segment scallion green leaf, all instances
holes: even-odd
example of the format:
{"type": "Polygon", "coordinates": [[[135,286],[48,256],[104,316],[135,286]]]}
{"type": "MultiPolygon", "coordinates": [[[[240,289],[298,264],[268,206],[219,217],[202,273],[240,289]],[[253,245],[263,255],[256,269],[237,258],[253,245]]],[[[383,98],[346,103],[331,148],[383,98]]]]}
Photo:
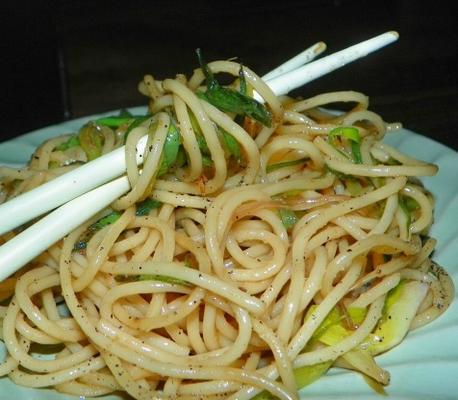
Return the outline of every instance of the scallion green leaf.
{"type": "Polygon", "coordinates": [[[409,231],[412,219],[411,212],[411,211],[407,205],[403,196],[399,196],[399,200],[398,203],[400,208],[403,212],[406,217],[406,229],[408,233],[409,231]]]}
{"type": "Polygon", "coordinates": [[[282,162],[268,165],[266,168],[266,172],[269,173],[281,168],[297,165],[305,162],[310,159],[308,157],[304,157],[299,159],[282,162]]]}
{"type": "Polygon", "coordinates": [[[176,162],[181,142],[181,136],[175,124],[172,121],[169,126],[162,153],[162,157],[160,166],[158,171],[157,176],[160,176],[166,173],[176,162]]]}
{"type": "Polygon", "coordinates": [[[107,226],[112,224],[118,220],[122,214],[122,213],[118,211],[114,211],[102,218],[93,224],[87,229],[91,231],[96,231],[101,229],[107,226]]]}
{"type": "Polygon", "coordinates": [[[212,167],[213,165],[213,160],[209,157],[205,155],[203,155],[202,158],[202,165],[205,167],[212,167]]]}
{"type": "Polygon", "coordinates": [[[138,281],[152,280],[159,281],[166,283],[179,285],[188,286],[192,286],[189,282],[176,278],[170,276],[160,275],[149,274],[145,274],[138,277],[138,281]]]}
{"type": "Polygon", "coordinates": [[[189,109],[189,114],[191,125],[195,134],[198,145],[200,150],[202,154],[206,154],[206,155],[210,154],[210,152],[204,136],[194,114],[189,109]]]}
{"type": "Polygon", "coordinates": [[[55,150],[60,151],[64,151],[73,147],[80,145],[80,142],[78,136],[74,135],[76,136],[71,136],[66,142],[62,143],[58,146],[55,149],[55,150]]]}
{"type": "Polygon", "coordinates": [[[148,114],[148,115],[138,117],[132,120],[132,121],[129,125],[125,133],[124,134],[124,142],[126,141],[128,136],[133,129],[139,126],[145,121],[151,117],[152,116],[148,114]]]}
{"type": "Polygon", "coordinates": [[[239,73],[240,83],[240,93],[243,95],[247,95],[247,87],[246,78],[243,70],[243,66],[241,64],[240,67],[239,73]]]}
{"type": "Polygon", "coordinates": [[[85,249],[87,246],[87,244],[94,234],[97,231],[117,221],[123,213],[117,211],[113,211],[104,217],[100,219],[88,227],[86,231],[81,235],[79,239],[75,242],[73,250],[76,251],[85,249]]]}
{"type": "Polygon", "coordinates": [[[291,228],[295,225],[297,221],[297,217],[293,210],[287,209],[280,209],[279,212],[282,222],[286,229],[290,229],[291,228]]]}
{"type": "Polygon", "coordinates": [[[187,158],[186,153],[183,147],[184,146],[180,146],[177,156],[175,164],[178,168],[182,167],[187,164],[187,158]]]}
{"type": "Polygon", "coordinates": [[[199,62],[206,79],[207,89],[205,93],[199,91],[197,94],[200,98],[208,102],[224,112],[232,112],[234,113],[248,116],[252,118],[266,126],[270,127],[272,123],[272,116],[270,112],[265,106],[249,96],[228,88],[220,86],[218,82],[214,77],[212,72],[203,59],[200,49],[197,49],[197,53],[199,62]]]}
{"type": "Polygon", "coordinates": [[[420,207],[419,203],[413,198],[408,196],[402,196],[403,200],[403,204],[404,203],[407,210],[411,212],[419,209],[420,207]]]}
{"type": "Polygon", "coordinates": [[[357,128],[351,127],[338,127],[331,130],[328,135],[329,141],[335,148],[336,146],[335,138],[339,136],[350,140],[351,144],[351,148],[353,161],[357,164],[362,164],[362,159],[360,147],[361,141],[361,137],[357,128]]]}
{"type": "Polygon", "coordinates": [[[81,128],[78,135],[81,148],[83,149],[86,154],[88,161],[90,161],[101,156],[102,152],[104,137],[98,126],[91,122],[89,122],[81,128]]]}
{"type": "Polygon", "coordinates": [[[162,203],[154,199],[148,198],[136,204],[136,216],[144,216],[149,214],[152,210],[157,208],[161,206],[163,204],[162,203]]]}
{"type": "Polygon", "coordinates": [[[220,128],[224,142],[229,153],[239,162],[240,162],[242,155],[240,146],[236,139],[230,134],[224,130],[220,128]]]}
{"type": "Polygon", "coordinates": [[[346,183],[346,187],[349,193],[353,196],[361,196],[363,193],[363,188],[359,180],[355,179],[348,179],[344,182],[346,183]]]}

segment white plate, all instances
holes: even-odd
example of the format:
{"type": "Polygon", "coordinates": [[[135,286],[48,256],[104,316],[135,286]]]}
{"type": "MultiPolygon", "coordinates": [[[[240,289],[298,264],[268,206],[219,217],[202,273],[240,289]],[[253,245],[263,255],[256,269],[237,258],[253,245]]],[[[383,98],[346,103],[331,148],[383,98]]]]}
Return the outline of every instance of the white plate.
{"type": "MultiPolygon", "coordinates": [[[[429,325],[411,333],[398,347],[378,358],[378,362],[391,373],[391,383],[387,388],[390,400],[434,400],[458,399],[458,302],[455,296],[455,300],[443,316],[429,325]]],[[[430,234],[439,241],[433,258],[448,270],[454,281],[458,281],[458,153],[450,148],[408,130],[404,130],[389,135],[385,140],[407,154],[419,159],[437,164],[440,169],[438,175],[422,179],[426,186],[436,196],[435,221],[430,234]]],[[[302,397],[322,400],[371,399],[381,400],[367,385],[359,375],[339,369],[333,369],[324,377],[302,391],[302,397]]],[[[98,115],[78,119],[41,129],[0,144],[0,164],[21,165],[27,162],[34,149],[46,139],[60,134],[74,132],[86,121],[102,116],[98,115]]],[[[1,378],[0,383],[0,399],[15,398],[41,400],[61,400],[74,397],[61,395],[54,391],[44,389],[36,390],[16,386],[8,378],[1,378]]],[[[130,109],[134,113],[144,113],[144,107],[130,109]]],[[[0,348],[0,361],[4,358],[4,348],[0,348]]],[[[104,399],[119,399],[114,396],[108,396],[104,399]]]]}

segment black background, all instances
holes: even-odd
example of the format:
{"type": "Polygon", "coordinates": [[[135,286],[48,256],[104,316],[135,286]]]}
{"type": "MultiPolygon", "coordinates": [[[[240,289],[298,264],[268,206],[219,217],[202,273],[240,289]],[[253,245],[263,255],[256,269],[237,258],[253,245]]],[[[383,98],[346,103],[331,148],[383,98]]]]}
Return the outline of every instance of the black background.
{"type": "Polygon", "coordinates": [[[402,35],[398,42],[364,59],[351,64],[298,90],[296,94],[305,97],[327,91],[351,89],[363,92],[370,96],[372,109],[389,121],[401,121],[405,126],[458,150],[457,118],[456,51],[455,12],[451,2],[441,1],[388,0],[384,1],[341,0],[281,1],[188,1],[16,1],[2,2],[2,95],[0,140],[6,140],[19,134],[70,118],[126,107],[145,104],[145,100],[137,91],[137,83],[146,72],[160,79],[182,72],[189,74],[197,65],[194,49],[201,46],[208,60],[237,57],[261,75],[315,42],[322,40],[328,44],[327,54],[394,28],[402,35]]]}

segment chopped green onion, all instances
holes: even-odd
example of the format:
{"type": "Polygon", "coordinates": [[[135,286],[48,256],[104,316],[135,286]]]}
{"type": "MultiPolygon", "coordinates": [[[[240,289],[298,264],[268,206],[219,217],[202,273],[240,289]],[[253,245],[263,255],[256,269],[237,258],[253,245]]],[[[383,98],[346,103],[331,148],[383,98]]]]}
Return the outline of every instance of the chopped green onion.
{"type": "Polygon", "coordinates": [[[182,167],[188,163],[186,153],[183,147],[181,145],[180,147],[177,156],[175,164],[178,168],[182,167]]]}
{"type": "Polygon", "coordinates": [[[210,154],[210,152],[204,136],[195,116],[193,112],[189,110],[188,109],[191,124],[193,131],[194,131],[199,148],[202,154],[210,154]]]}
{"type": "Polygon", "coordinates": [[[225,112],[232,112],[234,113],[248,116],[268,127],[272,126],[272,116],[270,112],[265,106],[249,96],[228,88],[222,87],[214,77],[212,72],[206,63],[204,61],[200,49],[196,50],[198,56],[199,62],[206,79],[207,89],[205,93],[201,92],[196,93],[199,97],[225,112]]]}
{"type": "Polygon", "coordinates": [[[361,143],[361,138],[358,129],[353,127],[336,127],[329,132],[329,140],[332,141],[336,138],[334,137],[340,136],[344,137],[352,141],[357,143],[361,143]]]}
{"type": "Polygon", "coordinates": [[[181,136],[175,124],[172,121],[169,126],[162,153],[162,157],[160,166],[156,176],[160,176],[166,173],[176,162],[181,142],[181,136]]]}
{"type": "Polygon", "coordinates": [[[326,361],[321,363],[310,365],[304,366],[293,370],[294,375],[296,382],[298,388],[302,388],[309,385],[318,379],[328,371],[334,361],[332,360],[326,361]]]}
{"type": "Polygon", "coordinates": [[[346,310],[349,316],[353,323],[357,324],[361,324],[364,320],[366,316],[367,312],[367,308],[363,307],[350,307],[346,310]]]}
{"type": "Polygon", "coordinates": [[[210,152],[207,144],[204,135],[200,133],[196,133],[196,139],[198,143],[199,148],[202,154],[210,154],[210,152]]]}
{"type": "Polygon", "coordinates": [[[378,324],[373,334],[370,334],[366,342],[362,344],[368,349],[371,355],[376,355],[386,351],[397,345],[405,337],[416,314],[428,291],[429,284],[418,281],[410,281],[402,280],[397,286],[389,291],[386,297],[381,319],[378,324]]]}
{"type": "Polygon", "coordinates": [[[363,188],[359,180],[355,179],[349,179],[344,183],[346,183],[346,187],[349,193],[353,196],[359,196],[363,194],[363,188]]]}
{"type": "Polygon", "coordinates": [[[284,226],[287,230],[291,228],[295,225],[297,221],[297,217],[293,210],[286,209],[280,209],[279,211],[280,217],[284,226]]]}
{"type": "MultiPolygon", "coordinates": [[[[339,311],[335,306],[328,314],[315,331],[312,336],[312,339],[320,340],[324,334],[328,331],[330,327],[336,325],[340,324],[343,317],[339,311]]],[[[306,321],[310,318],[314,318],[314,314],[313,314],[317,307],[316,305],[312,305],[308,310],[303,320],[306,321]]]]}
{"type": "Polygon", "coordinates": [[[402,196],[403,198],[403,202],[408,211],[412,212],[413,211],[418,210],[420,207],[419,203],[413,198],[408,196],[402,196]]]}
{"type": "MultiPolygon", "coordinates": [[[[112,128],[117,128],[120,126],[130,122],[131,120],[142,119],[146,117],[139,115],[134,115],[126,109],[121,109],[118,115],[115,115],[104,117],[99,118],[95,120],[95,124],[103,125],[112,128]]],[[[150,116],[151,115],[147,115],[146,118],[150,116]]]]}
{"type": "Polygon", "coordinates": [[[378,382],[373,378],[365,374],[362,374],[363,378],[370,388],[371,388],[378,394],[382,396],[388,396],[387,392],[385,390],[382,384],[378,382]]]}
{"type": "Polygon", "coordinates": [[[266,172],[269,173],[281,168],[297,165],[305,162],[310,159],[308,157],[304,157],[299,159],[282,162],[269,165],[266,168],[266,172]]]}
{"type": "Polygon", "coordinates": [[[126,141],[129,134],[133,129],[139,126],[145,121],[151,117],[152,116],[148,114],[148,115],[138,117],[131,122],[128,127],[125,133],[124,134],[124,142],[126,141]]]}
{"type": "Polygon", "coordinates": [[[157,208],[161,206],[163,204],[162,203],[154,199],[148,198],[136,204],[136,216],[144,216],[149,214],[152,210],[157,208]]]}
{"type": "Polygon", "coordinates": [[[55,150],[60,151],[64,151],[70,148],[80,145],[80,142],[78,136],[74,135],[76,136],[71,136],[66,142],[62,143],[58,146],[55,149],[55,150]]]}
{"type": "Polygon", "coordinates": [[[189,282],[176,278],[168,276],[162,275],[143,274],[145,275],[141,275],[138,277],[138,281],[153,280],[160,281],[166,283],[179,285],[188,286],[192,286],[189,282]]]}
{"type": "Polygon", "coordinates": [[[97,231],[117,221],[123,213],[116,211],[111,212],[111,213],[100,219],[88,227],[86,231],[81,235],[79,239],[75,242],[73,250],[75,251],[82,250],[86,248],[88,242],[94,234],[97,231]]]}
{"type": "Polygon", "coordinates": [[[236,139],[230,134],[224,130],[220,129],[223,139],[228,151],[237,161],[238,162],[240,162],[242,156],[240,146],[236,139]]]}
{"type": "Polygon", "coordinates": [[[242,95],[247,95],[247,87],[246,78],[243,70],[243,66],[241,63],[239,72],[240,84],[240,90],[239,90],[242,95]]]}
{"type": "Polygon", "coordinates": [[[93,224],[88,228],[91,231],[96,231],[101,229],[111,224],[112,224],[118,220],[122,214],[122,213],[118,211],[114,211],[102,218],[93,224]]]}
{"type": "Polygon", "coordinates": [[[88,161],[90,161],[101,156],[104,138],[103,134],[101,132],[99,127],[93,123],[89,122],[80,129],[79,133],[79,137],[80,145],[86,154],[88,161]]]}
{"type": "Polygon", "coordinates": [[[202,158],[202,165],[205,167],[211,167],[213,166],[213,162],[211,158],[207,156],[203,155],[202,158]]]}
{"type": "Polygon", "coordinates": [[[409,232],[412,219],[411,212],[406,204],[403,196],[399,196],[399,201],[398,201],[400,209],[402,210],[406,218],[406,228],[407,232],[409,232]]]}
{"type": "MultiPolygon", "coordinates": [[[[319,364],[308,365],[294,369],[293,372],[296,383],[297,388],[301,389],[309,385],[318,379],[326,373],[333,363],[333,360],[317,363],[319,364]]],[[[251,399],[253,400],[272,400],[277,399],[269,392],[264,390],[256,396],[251,399]]]]}
{"type": "Polygon", "coordinates": [[[131,116],[107,116],[109,117],[104,117],[96,119],[94,122],[99,125],[103,125],[112,128],[118,128],[118,127],[127,123],[133,119],[131,116]]]}
{"type": "Polygon", "coordinates": [[[356,164],[363,164],[362,157],[359,143],[351,142],[351,147],[352,151],[353,159],[356,164]]]}
{"type": "Polygon", "coordinates": [[[351,144],[352,156],[354,163],[358,164],[362,164],[362,159],[360,147],[361,141],[361,137],[357,128],[351,127],[339,127],[332,129],[329,133],[328,138],[330,143],[336,148],[335,137],[340,136],[350,140],[351,144]]]}

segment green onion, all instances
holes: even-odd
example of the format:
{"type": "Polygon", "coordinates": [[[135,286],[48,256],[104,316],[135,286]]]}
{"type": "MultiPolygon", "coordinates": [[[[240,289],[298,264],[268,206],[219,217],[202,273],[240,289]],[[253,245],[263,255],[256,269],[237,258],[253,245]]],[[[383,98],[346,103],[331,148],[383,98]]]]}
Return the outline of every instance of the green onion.
{"type": "Polygon", "coordinates": [[[182,167],[188,163],[186,153],[183,147],[181,145],[180,147],[177,156],[175,164],[178,168],[182,167]]]}
{"type": "Polygon", "coordinates": [[[189,282],[176,278],[168,276],[162,275],[143,274],[145,275],[141,275],[138,277],[138,281],[153,280],[160,281],[166,283],[179,285],[188,286],[192,286],[189,282]]]}
{"type": "Polygon", "coordinates": [[[413,211],[418,210],[420,207],[419,203],[413,198],[411,197],[406,196],[402,196],[403,200],[403,202],[408,211],[412,212],[413,211]]]}
{"type": "Polygon", "coordinates": [[[398,201],[400,209],[402,210],[406,217],[406,228],[407,232],[409,232],[411,223],[412,221],[411,211],[409,209],[405,201],[403,196],[399,196],[399,201],[398,201]]]}
{"type": "Polygon", "coordinates": [[[198,56],[199,62],[206,79],[207,89],[205,93],[201,92],[196,93],[199,97],[225,112],[232,112],[234,113],[248,116],[268,127],[272,126],[272,115],[265,106],[249,96],[228,88],[222,87],[214,77],[212,72],[206,63],[204,61],[200,49],[196,50],[198,56]]]}
{"type": "Polygon", "coordinates": [[[247,87],[246,78],[243,70],[243,66],[241,64],[240,66],[239,74],[240,82],[240,90],[239,90],[242,95],[247,95],[247,87]]]}
{"type": "Polygon", "coordinates": [[[348,315],[354,324],[361,324],[364,320],[366,316],[367,312],[367,308],[363,307],[349,307],[347,310],[348,315]]]}
{"type": "Polygon", "coordinates": [[[204,135],[200,133],[196,133],[196,139],[200,150],[202,154],[210,154],[210,152],[207,144],[204,135]]]}
{"type": "Polygon", "coordinates": [[[204,136],[200,127],[194,114],[191,110],[188,110],[191,124],[193,131],[194,131],[199,148],[202,154],[210,154],[210,152],[204,136]]]}
{"type": "Polygon", "coordinates": [[[118,128],[118,127],[127,123],[133,119],[132,116],[110,116],[106,117],[103,117],[95,120],[94,122],[99,125],[103,125],[112,128],[118,128]]]}
{"type": "Polygon", "coordinates": [[[318,379],[327,372],[327,371],[331,366],[334,360],[329,360],[331,361],[326,361],[321,363],[299,367],[293,371],[296,382],[298,388],[302,388],[312,383],[318,379]]]}
{"type": "Polygon", "coordinates": [[[230,134],[224,130],[220,128],[224,142],[228,151],[237,161],[238,162],[240,162],[242,155],[240,146],[236,139],[230,134]]]}
{"type": "Polygon", "coordinates": [[[338,127],[333,129],[329,132],[328,139],[332,146],[336,147],[335,137],[339,136],[350,140],[351,146],[352,156],[354,163],[358,164],[362,164],[362,159],[360,147],[361,141],[361,137],[357,128],[351,127],[338,127]]]}
{"type": "MultiPolygon", "coordinates": [[[[95,124],[103,125],[112,128],[117,128],[120,126],[130,122],[132,120],[141,119],[146,117],[144,116],[134,115],[126,109],[121,109],[118,115],[115,115],[104,117],[99,118],[95,120],[95,124]]],[[[149,115],[145,116],[149,117],[149,115]]]]}
{"type": "Polygon", "coordinates": [[[166,173],[176,162],[181,142],[181,136],[175,124],[171,121],[167,134],[162,152],[161,164],[157,173],[157,176],[160,176],[166,173]]]}
{"type": "Polygon", "coordinates": [[[213,162],[211,158],[207,156],[203,155],[202,158],[202,165],[205,167],[211,167],[213,166],[213,162]]]}
{"type": "Polygon", "coordinates": [[[349,179],[345,181],[346,187],[349,193],[353,196],[359,196],[363,194],[363,188],[359,180],[355,179],[349,179]]]}
{"type": "Polygon", "coordinates": [[[78,136],[74,135],[76,136],[72,136],[65,142],[56,147],[55,150],[60,151],[64,151],[70,148],[80,145],[80,142],[78,136]]]}
{"type": "Polygon", "coordinates": [[[284,226],[287,230],[291,228],[295,225],[297,221],[297,217],[293,210],[286,209],[280,209],[279,211],[280,217],[284,226]]]}
{"type": "Polygon", "coordinates": [[[410,281],[402,280],[397,286],[389,291],[386,297],[381,319],[373,333],[369,335],[365,344],[371,355],[376,355],[386,351],[397,345],[405,337],[416,314],[428,291],[429,285],[419,281],[410,281]]]}
{"type": "Polygon", "coordinates": [[[91,231],[96,231],[101,229],[111,224],[112,224],[118,220],[122,214],[123,213],[116,211],[114,211],[102,218],[93,224],[87,229],[91,231]]]}
{"type": "Polygon", "coordinates": [[[91,239],[95,232],[117,221],[123,213],[116,211],[111,212],[111,213],[100,219],[88,227],[85,233],[82,234],[79,239],[75,242],[73,250],[76,251],[81,250],[86,248],[89,240],[91,239]]]}
{"type": "Polygon", "coordinates": [[[297,165],[305,162],[309,159],[308,157],[304,157],[299,159],[287,161],[269,165],[266,168],[266,172],[269,173],[281,168],[297,165]]]}
{"type": "Polygon", "coordinates": [[[138,117],[131,122],[128,127],[125,133],[124,134],[124,142],[126,141],[129,134],[133,129],[139,126],[145,121],[151,117],[152,116],[148,114],[148,115],[138,117]]]}
{"type": "Polygon", "coordinates": [[[124,109],[120,111],[119,115],[110,116],[106,117],[99,118],[94,121],[95,124],[106,126],[111,128],[116,129],[123,125],[128,124],[127,129],[124,134],[124,143],[126,140],[128,135],[132,130],[140,125],[149,118],[151,117],[151,114],[143,115],[132,115],[129,111],[124,109]]]}
{"type": "MultiPolygon", "coordinates": [[[[294,369],[293,372],[296,383],[297,388],[300,389],[311,384],[325,374],[332,364],[333,360],[320,363],[305,366],[294,369]]],[[[277,399],[269,391],[263,391],[251,399],[254,400],[272,400],[277,399]]]]}
{"type": "Polygon", "coordinates": [[[104,137],[99,128],[93,122],[89,122],[80,129],[79,133],[79,137],[80,145],[86,154],[88,161],[90,161],[101,156],[102,152],[104,137]]]}
{"type": "Polygon", "coordinates": [[[152,210],[157,208],[161,206],[163,204],[162,203],[154,199],[148,198],[136,204],[136,216],[144,216],[149,214],[152,210]]]}
{"type": "MultiPolygon", "coordinates": [[[[315,331],[312,336],[312,339],[316,340],[320,340],[323,336],[332,326],[341,324],[342,316],[338,309],[335,306],[328,314],[315,331]]],[[[308,320],[309,318],[313,318],[313,314],[317,306],[313,304],[308,310],[304,318],[304,322],[308,320]]]]}

